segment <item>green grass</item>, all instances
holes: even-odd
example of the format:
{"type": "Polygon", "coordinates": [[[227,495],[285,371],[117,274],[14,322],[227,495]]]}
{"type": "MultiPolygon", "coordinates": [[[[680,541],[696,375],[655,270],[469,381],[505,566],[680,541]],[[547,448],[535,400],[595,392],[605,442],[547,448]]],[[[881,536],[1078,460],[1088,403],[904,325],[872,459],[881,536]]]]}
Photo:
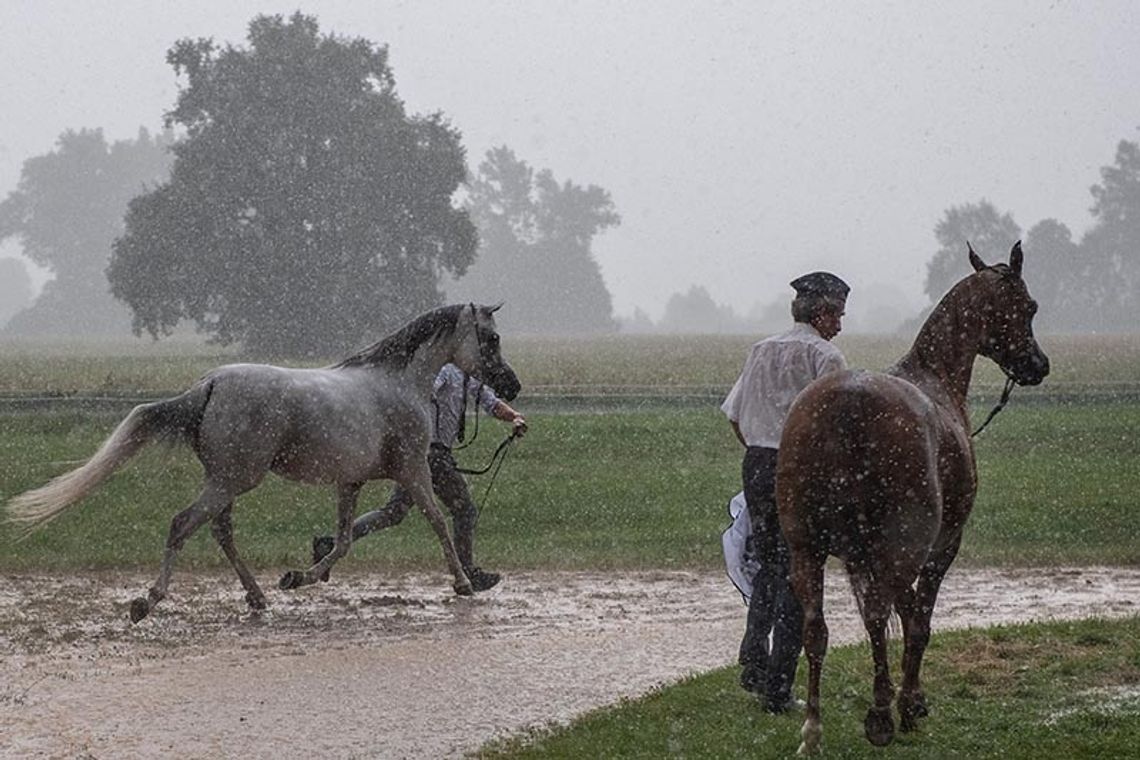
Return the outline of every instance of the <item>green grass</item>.
{"type": "MultiPolygon", "coordinates": [[[[862,721],[870,704],[872,669],[867,644],[833,648],[826,658],[822,677],[823,756],[830,758],[991,758],[1037,760],[1041,758],[1133,758],[1140,743],[1140,617],[1117,621],[1100,620],[1004,627],[939,634],[933,638],[924,662],[924,686],[931,712],[914,733],[899,734],[888,748],[873,748],[863,737],[862,721]]],[[[802,713],[773,717],[762,712],[757,702],[737,686],[737,668],[729,667],[701,675],[617,706],[588,713],[570,725],[488,745],[478,755],[484,758],[780,758],[792,756],[799,744],[802,713]]],[[[803,694],[805,666],[801,665],[796,693],[803,694]]],[[[897,684],[898,650],[891,655],[897,684]]]]}
{"type": "MultiPolygon", "coordinates": [[[[760,336],[618,335],[586,338],[504,337],[504,352],[528,388],[622,386],[702,387],[726,390],[737,377],[750,345],[760,336]]],[[[0,394],[56,394],[99,391],[124,393],[180,391],[209,369],[224,363],[245,360],[234,349],[223,349],[183,337],[155,343],[147,339],[92,343],[0,341],[0,394]]],[[[1112,336],[1045,336],[1040,340],[1052,363],[1052,376],[1039,389],[1021,389],[1017,394],[1026,396],[1140,385],[1140,335],[1112,336]]],[[[909,347],[910,337],[841,334],[836,341],[852,366],[880,370],[895,362],[909,347]]],[[[975,381],[976,388],[1001,388],[1001,374],[989,360],[978,360],[975,381]]],[[[326,364],[342,357],[331,356],[310,365],[326,364]]]]}
{"type": "MultiPolygon", "coordinates": [[[[477,544],[477,558],[490,567],[590,569],[595,568],[716,568],[722,563],[719,535],[727,521],[725,503],[739,488],[741,450],[716,408],[600,414],[530,414],[531,434],[513,446],[488,502],[483,499],[488,477],[474,478],[472,492],[483,507],[477,544]]],[[[1140,509],[1135,462],[1140,461],[1140,404],[1022,405],[1014,404],[997,418],[979,439],[980,489],[959,562],[990,565],[1059,564],[1140,564],[1140,509]]],[[[0,570],[104,568],[157,565],[172,515],[190,504],[199,486],[200,466],[188,449],[147,449],[87,500],[22,542],[11,542],[12,528],[0,526],[0,570]]],[[[238,547],[254,566],[295,566],[306,559],[311,535],[330,531],[334,520],[332,489],[288,483],[271,475],[263,485],[238,500],[234,518],[238,547]]],[[[92,453],[118,420],[118,416],[51,413],[0,415],[0,501],[41,483],[92,453]]],[[[357,543],[344,563],[358,567],[403,569],[442,566],[439,547],[425,520],[415,511],[400,526],[357,543]]],[[[180,558],[180,567],[225,565],[207,529],[196,534],[180,558]]],[[[485,420],[477,445],[459,455],[463,464],[482,465],[505,432],[506,426],[485,420]]],[[[364,489],[359,512],[383,504],[390,487],[376,482],[364,489]]]]}

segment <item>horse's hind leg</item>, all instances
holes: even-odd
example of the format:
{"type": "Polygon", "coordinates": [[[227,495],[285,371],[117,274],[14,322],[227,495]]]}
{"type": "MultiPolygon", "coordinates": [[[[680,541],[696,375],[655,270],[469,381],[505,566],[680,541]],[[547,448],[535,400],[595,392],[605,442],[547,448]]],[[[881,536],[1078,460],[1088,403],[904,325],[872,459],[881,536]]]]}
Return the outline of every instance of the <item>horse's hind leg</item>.
{"type": "Polygon", "coordinates": [[[823,607],[824,558],[812,556],[810,551],[793,549],[791,581],[793,589],[803,608],[803,643],[809,667],[806,711],[801,733],[802,742],[797,753],[801,755],[815,754],[819,751],[822,737],[820,686],[822,667],[828,644],[828,629],[824,618],[823,607]]]}
{"type": "Polygon", "coordinates": [[[253,610],[264,610],[267,606],[267,601],[255,579],[239,556],[233,541],[233,533],[231,516],[233,505],[232,500],[213,520],[211,527],[212,532],[223,552],[230,562],[238,576],[241,583],[246,592],[246,601],[253,610]]]}
{"type": "Polygon", "coordinates": [[[172,520],[158,579],[150,589],[146,597],[139,597],[133,600],[130,609],[131,622],[137,623],[147,616],[157,603],[165,597],[173,569],[175,559],[185,542],[201,525],[215,517],[232,502],[233,495],[208,482],[196,501],[189,507],[176,515],[172,520]]]}
{"type": "Polygon", "coordinates": [[[870,640],[874,664],[874,703],[867,713],[864,724],[867,739],[876,746],[885,746],[893,740],[895,728],[892,712],[892,703],[894,696],[894,688],[890,678],[887,647],[887,625],[891,604],[885,601],[886,591],[872,577],[864,583],[865,594],[862,607],[862,615],[870,640]]]}
{"type": "Polygon", "coordinates": [[[352,542],[352,527],[358,496],[364,483],[339,484],[337,489],[338,497],[337,532],[332,550],[306,571],[287,571],[279,581],[279,587],[287,590],[313,584],[322,578],[340,558],[347,554],[352,542]]]}

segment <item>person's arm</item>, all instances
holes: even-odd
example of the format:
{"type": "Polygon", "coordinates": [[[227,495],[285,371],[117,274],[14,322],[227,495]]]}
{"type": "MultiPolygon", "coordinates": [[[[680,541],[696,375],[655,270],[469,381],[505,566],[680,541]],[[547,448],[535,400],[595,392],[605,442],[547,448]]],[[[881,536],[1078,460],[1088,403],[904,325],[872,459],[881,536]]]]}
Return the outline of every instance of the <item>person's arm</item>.
{"type": "Polygon", "coordinates": [[[500,420],[511,423],[514,426],[515,434],[521,438],[528,430],[526,421],[522,415],[505,402],[500,399],[496,403],[491,412],[493,416],[500,420]]]}
{"type": "Polygon", "coordinates": [[[731,426],[737,438],[746,449],[748,445],[740,429],[737,421],[733,420],[729,420],[731,426]]]}

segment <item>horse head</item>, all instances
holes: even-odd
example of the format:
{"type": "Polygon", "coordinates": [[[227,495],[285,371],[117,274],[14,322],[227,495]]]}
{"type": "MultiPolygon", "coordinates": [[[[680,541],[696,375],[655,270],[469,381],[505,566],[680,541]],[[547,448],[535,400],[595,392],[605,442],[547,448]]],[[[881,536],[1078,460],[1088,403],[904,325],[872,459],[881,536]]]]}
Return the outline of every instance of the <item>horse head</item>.
{"type": "Polygon", "coordinates": [[[478,306],[473,303],[463,310],[460,326],[466,337],[460,343],[453,360],[456,365],[469,374],[480,379],[494,390],[499,396],[508,401],[513,400],[521,390],[521,384],[517,376],[501,354],[500,339],[493,315],[502,305],[488,306],[478,306]]]}
{"type": "Polygon", "coordinates": [[[972,304],[972,309],[982,320],[981,333],[982,341],[978,352],[998,364],[1004,373],[1019,385],[1037,385],[1048,375],[1050,370],[1049,360],[1038,344],[1033,333],[1032,321],[1038,307],[1037,303],[1030,295],[1022,276],[1023,256],[1020,240],[1012,248],[1009,262],[987,266],[967,242],[970,263],[976,272],[970,279],[977,282],[977,297],[972,304]]]}

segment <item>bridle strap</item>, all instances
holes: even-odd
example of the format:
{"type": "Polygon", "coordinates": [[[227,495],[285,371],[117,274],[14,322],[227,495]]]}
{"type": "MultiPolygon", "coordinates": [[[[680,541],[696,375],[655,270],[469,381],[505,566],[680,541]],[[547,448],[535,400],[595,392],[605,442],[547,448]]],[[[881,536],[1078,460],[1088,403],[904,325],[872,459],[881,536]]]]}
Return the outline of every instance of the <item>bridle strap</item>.
{"type": "Polygon", "coordinates": [[[998,403],[990,412],[985,420],[970,436],[975,437],[983,431],[986,427],[1004,407],[1010,399],[1012,390],[1016,382],[1013,377],[1007,374],[1006,382],[1002,394],[998,403]]]}

